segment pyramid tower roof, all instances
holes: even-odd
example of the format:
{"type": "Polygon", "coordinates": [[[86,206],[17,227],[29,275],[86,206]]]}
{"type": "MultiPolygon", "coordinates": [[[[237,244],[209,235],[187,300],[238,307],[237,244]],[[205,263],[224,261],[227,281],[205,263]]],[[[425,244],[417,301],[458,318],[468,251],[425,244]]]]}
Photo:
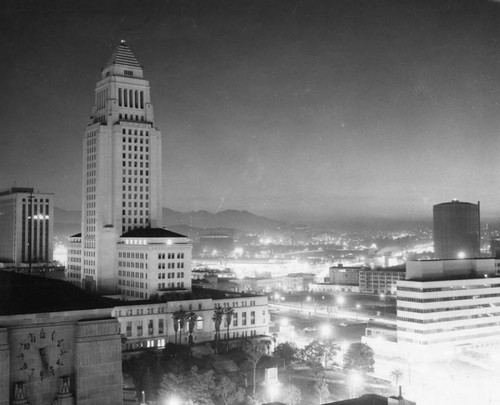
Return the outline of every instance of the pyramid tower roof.
{"type": "Polygon", "coordinates": [[[105,69],[113,65],[120,65],[135,68],[142,69],[142,67],[139,63],[127,44],[123,39],[118,46],[114,50],[110,58],[104,67],[105,69]]]}

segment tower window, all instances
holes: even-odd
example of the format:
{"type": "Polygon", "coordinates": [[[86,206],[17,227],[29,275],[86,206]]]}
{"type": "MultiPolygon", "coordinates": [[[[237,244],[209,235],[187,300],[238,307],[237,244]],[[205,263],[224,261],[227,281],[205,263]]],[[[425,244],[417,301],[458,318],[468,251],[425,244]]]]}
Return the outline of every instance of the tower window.
{"type": "Polygon", "coordinates": [[[133,71],[128,70],[124,70],[124,75],[129,76],[133,76],[133,71]]]}

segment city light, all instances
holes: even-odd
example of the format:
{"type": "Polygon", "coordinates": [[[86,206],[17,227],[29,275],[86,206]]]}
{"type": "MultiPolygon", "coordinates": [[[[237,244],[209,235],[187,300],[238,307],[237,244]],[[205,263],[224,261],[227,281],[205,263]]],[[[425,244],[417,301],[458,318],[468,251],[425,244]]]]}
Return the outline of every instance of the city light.
{"type": "Polygon", "coordinates": [[[180,405],[182,404],[181,400],[177,397],[173,395],[166,400],[164,405],[180,405]]]}
{"type": "Polygon", "coordinates": [[[336,303],[339,305],[343,305],[345,302],[345,297],[342,296],[338,296],[336,299],[336,303]]]}
{"type": "Polygon", "coordinates": [[[276,396],[279,394],[280,390],[280,384],[278,383],[272,383],[267,386],[267,391],[269,395],[271,403],[272,402],[273,402],[276,396]]]}
{"type": "Polygon", "coordinates": [[[349,383],[350,381],[350,394],[351,392],[350,398],[354,398],[357,396],[357,392],[359,387],[362,383],[363,380],[361,375],[358,372],[354,371],[350,376],[349,383]]]}
{"type": "Polygon", "coordinates": [[[325,339],[329,338],[332,334],[332,329],[331,325],[327,324],[324,324],[320,326],[320,333],[321,337],[325,339]]]}
{"type": "Polygon", "coordinates": [[[461,251],[457,254],[458,259],[464,259],[465,257],[465,252],[461,251]]]}

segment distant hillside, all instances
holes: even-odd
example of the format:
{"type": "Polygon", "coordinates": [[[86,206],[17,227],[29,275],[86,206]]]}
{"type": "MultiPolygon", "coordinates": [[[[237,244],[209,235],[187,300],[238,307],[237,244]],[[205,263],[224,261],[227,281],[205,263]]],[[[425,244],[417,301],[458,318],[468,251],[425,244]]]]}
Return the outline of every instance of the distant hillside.
{"type": "Polygon", "coordinates": [[[290,228],[290,225],[283,222],[255,215],[247,211],[227,210],[216,213],[211,213],[207,211],[200,211],[185,213],[181,213],[164,207],[163,212],[163,219],[164,225],[168,228],[178,225],[185,225],[192,228],[199,228],[203,229],[212,228],[231,228],[239,231],[252,232],[259,232],[290,228]]]}
{"type": "MultiPolygon", "coordinates": [[[[243,232],[261,232],[287,229],[291,226],[283,222],[255,215],[246,211],[228,210],[217,213],[211,213],[207,211],[201,211],[185,213],[178,212],[164,207],[163,212],[163,225],[172,231],[187,235],[192,238],[196,238],[206,233],[207,229],[219,228],[225,228],[232,229],[243,232]]],[[[68,236],[81,232],[81,212],[64,210],[56,207],[54,211],[55,222],[54,229],[54,233],[56,238],[61,241],[66,241],[68,236]]]]}

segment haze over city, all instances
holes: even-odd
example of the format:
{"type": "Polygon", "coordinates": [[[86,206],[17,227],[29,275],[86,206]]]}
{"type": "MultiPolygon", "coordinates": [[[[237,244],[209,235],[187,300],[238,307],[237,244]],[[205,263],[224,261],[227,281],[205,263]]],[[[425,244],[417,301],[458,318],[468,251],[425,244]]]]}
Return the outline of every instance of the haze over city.
{"type": "Polygon", "coordinates": [[[499,129],[500,71],[499,66],[500,6],[494,2],[417,1],[292,1],[188,1],[150,2],[147,7],[140,1],[105,2],[89,1],[64,2],[8,1],[2,5],[0,47],[4,61],[0,67],[4,100],[0,115],[4,130],[0,143],[0,187],[27,186],[55,194],[55,206],[72,210],[81,210],[81,173],[82,135],[91,111],[94,85],[114,45],[123,38],[131,45],[151,84],[157,126],[163,135],[163,205],[179,211],[236,209],[285,220],[328,221],[340,218],[431,219],[432,205],[452,198],[481,203],[482,217],[499,217],[500,190],[492,175],[500,170],[498,134],[499,129]]]}

